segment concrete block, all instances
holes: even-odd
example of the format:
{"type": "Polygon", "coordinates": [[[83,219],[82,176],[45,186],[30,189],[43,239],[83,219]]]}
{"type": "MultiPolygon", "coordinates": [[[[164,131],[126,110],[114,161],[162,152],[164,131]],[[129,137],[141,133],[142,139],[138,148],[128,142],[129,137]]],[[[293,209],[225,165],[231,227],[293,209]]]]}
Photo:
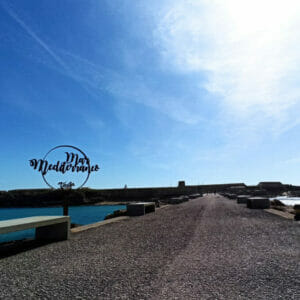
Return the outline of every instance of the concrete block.
{"type": "Polygon", "coordinates": [[[61,240],[68,239],[69,235],[70,225],[70,217],[66,216],[35,216],[31,217],[21,218],[0,221],[0,234],[7,233],[35,228],[36,230],[36,238],[41,240],[48,240],[46,239],[55,240],[61,240]]]}
{"type": "Polygon", "coordinates": [[[253,209],[265,209],[270,208],[270,202],[269,198],[263,197],[249,197],[247,201],[247,207],[253,209]]]}
{"type": "Polygon", "coordinates": [[[155,203],[153,202],[140,202],[138,203],[133,203],[127,204],[127,212],[129,216],[139,216],[147,214],[145,213],[155,212],[155,203]]]}
{"type": "Polygon", "coordinates": [[[132,204],[127,204],[127,212],[129,216],[140,216],[145,214],[145,206],[142,204],[136,204],[130,203],[132,204]]]}
{"type": "Polygon", "coordinates": [[[294,219],[296,221],[300,221],[300,205],[299,204],[295,204],[297,205],[294,205],[295,214],[294,219]]]}
{"type": "Polygon", "coordinates": [[[70,222],[62,222],[64,223],[60,223],[41,227],[36,228],[35,236],[36,240],[56,240],[54,241],[66,240],[69,238],[70,226],[70,222]]]}
{"type": "Polygon", "coordinates": [[[240,195],[235,199],[237,199],[237,203],[240,204],[247,204],[247,201],[249,197],[252,197],[249,195],[240,195]]]}
{"type": "Polygon", "coordinates": [[[155,212],[156,205],[154,204],[156,203],[146,203],[145,206],[145,211],[146,215],[148,213],[155,212]]]}
{"type": "Polygon", "coordinates": [[[191,199],[195,199],[203,196],[199,193],[195,193],[197,194],[193,194],[189,195],[190,200],[191,199]]]}

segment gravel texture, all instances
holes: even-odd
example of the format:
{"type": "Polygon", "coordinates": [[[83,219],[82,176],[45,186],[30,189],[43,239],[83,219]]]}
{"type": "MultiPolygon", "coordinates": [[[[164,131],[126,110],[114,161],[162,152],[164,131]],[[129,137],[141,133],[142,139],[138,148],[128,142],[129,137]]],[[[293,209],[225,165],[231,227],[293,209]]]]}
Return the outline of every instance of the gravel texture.
{"type": "Polygon", "coordinates": [[[70,240],[46,245],[0,259],[0,299],[300,299],[300,270],[299,266],[300,226],[296,222],[272,215],[260,210],[251,210],[242,205],[219,196],[209,195],[178,205],[170,206],[148,215],[110,224],[72,235],[70,240]]]}

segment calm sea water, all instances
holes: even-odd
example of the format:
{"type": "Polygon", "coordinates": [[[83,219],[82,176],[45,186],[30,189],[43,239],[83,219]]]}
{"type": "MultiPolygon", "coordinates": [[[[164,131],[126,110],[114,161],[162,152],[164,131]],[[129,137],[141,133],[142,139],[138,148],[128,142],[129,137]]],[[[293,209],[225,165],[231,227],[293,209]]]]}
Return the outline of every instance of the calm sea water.
{"type": "Polygon", "coordinates": [[[283,204],[290,206],[297,205],[295,204],[300,204],[300,197],[291,197],[283,196],[279,196],[275,198],[271,198],[271,200],[274,199],[280,200],[283,204]]]}
{"type": "MultiPolygon", "coordinates": [[[[104,220],[105,216],[111,213],[116,210],[127,208],[125,205],[112,205],[110,206],[69,206],[69,215],[71,219],[71,223],[74,223],[84,225],[94,223],[99,221],[104,220]]],[[[63,215],[63,207],[52,207],[50,208],[0,208],[0,221],[4,220],[34,216],[47,216],[56,215],[60,216],[63,215]]],[[[0,243],[15,240],[34,237],[34,228],[29,230],[15,232],[7,234],[0,234],[0,243]]]]}

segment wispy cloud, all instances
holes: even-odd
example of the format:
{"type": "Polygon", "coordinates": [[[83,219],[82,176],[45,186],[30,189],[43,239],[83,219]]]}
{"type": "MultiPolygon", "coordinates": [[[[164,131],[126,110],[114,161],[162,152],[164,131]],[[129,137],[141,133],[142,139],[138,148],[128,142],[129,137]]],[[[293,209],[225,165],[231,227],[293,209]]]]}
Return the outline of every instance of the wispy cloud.
{"type": "Polygon", "coordinates": [[[44,49],[60,66],[66,70],[68,70],[68,68],[60,57],[43,41],[27,24],[13,11],[11,7],[2,3],[2,6],[10,17],[22,27],[28,35],[44,49]]]}
{"type": "Polygon", "coordinates": [[[298,124],[300,107],[300,90],[299,86],[300,74],[299,68],[300,62],[300,2],[291,0],[281,1],[260,0],[242,1],[235,0],[217,1],[208,0],[196,1],[184,0],[180,1],[166,1],[165,8],[157,18],[157,26],[154,34],[165,64],[177,71],[184,73],[203,72],[208,80],[200,86],[221,99],[227,111],[236,114],[236,118],[251,121],[256,120],[257,124],[265,126],[267,120],[274,123],[269,126],[278,132],[289,128],[290,119],[297,120],[294,124],[298,124]]]}
{"type": "Polygon", "coordinates": [[[198,111],[193,110],[189,104],[190,101],[184,97],[177,97],[170,95],[164,93],[153,89],[147,86],[144,79],[137,76],[131,75],[130,77],[122,76],[118,75],[119,79],[117,80],[112,80],[109,84],[109,89],[112,94],[121,99],[128,101],[133,101],[137,103],[142,104],[154,109],[176,121],[191,125],[196,124],[204,120],[203,119],[198,111]]]}
{"type": "MultiPolygon", "coordinates": [[[[184,98],[174,97],[154,90],[147,85],[146,81],[137,74],[126,74],[110,69],[108,69],[87,59],[69,51],[52,47],[26,24],[16,12],[8,5],[1,5],[7,13],[42,49],[46,51],[56,64],[53,64],[46,61],[40,61],[42,63],[66,76],[70,77],[78,83],[95,99],[100,97],[99,92],[104,91],[108,92],[119,99],[137,103],[150,107],[166,115],[174,120],[188,124],[195,124],[201,121],[201,117],[193,109],[189,109],[184,98]]],[[[33,59],[39,60],[38,57],[33,59]]]]}
{"type": "Polygon", "coordinates": [[[10,6],[4,3],[0,4],[6,12],[15,22],[19,24],[22,29],[44,50],[45,50],[52,59],[56,62],[59,67],[60,72],[70,77],[79,83],[83,89],[84,89],[92,96],[94,96],[93,93],[85,83],[82,77],[80,77],[76,76],[76,73],[73,73],[71,68],[70,67],[48,44],[28,26],[10,6]]]}
{"type": "MultiPolygon", "coordinates": [[[[56,51],[67,65],[73,78],[85,84],[94,95],[94,99],[101,99],[100,92],[106,91],[120,101],[124,101],[128,103],[137,103],[151,108],[176,121],[191,125],[196,124],[204,120],[196,109],[192,108],[196,106],[193,100],[182,97],[176,97],[152,88],[147,83],[147,79],[136,73],[129,73],[118,71],[104,67],[72,52],[60,49],[56,49],[56,51]]],[[[62,70],[56,70],[60,72],[62,70]]]]}

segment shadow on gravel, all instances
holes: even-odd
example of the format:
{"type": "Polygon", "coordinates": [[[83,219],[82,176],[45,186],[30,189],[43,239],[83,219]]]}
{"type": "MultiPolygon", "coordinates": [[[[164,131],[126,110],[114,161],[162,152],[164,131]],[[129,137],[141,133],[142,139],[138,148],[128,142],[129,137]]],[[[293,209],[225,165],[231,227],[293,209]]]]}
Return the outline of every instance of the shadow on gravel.
{"type": "Polygon", "coordinates": [[[50,243],[49,241],[39,241],[32,239],[25,239],[23,240],[14,241],[12,242],[0,243],[0,259],[11,256],[15,255],[22,252],[40,247],[50,243]]]}

